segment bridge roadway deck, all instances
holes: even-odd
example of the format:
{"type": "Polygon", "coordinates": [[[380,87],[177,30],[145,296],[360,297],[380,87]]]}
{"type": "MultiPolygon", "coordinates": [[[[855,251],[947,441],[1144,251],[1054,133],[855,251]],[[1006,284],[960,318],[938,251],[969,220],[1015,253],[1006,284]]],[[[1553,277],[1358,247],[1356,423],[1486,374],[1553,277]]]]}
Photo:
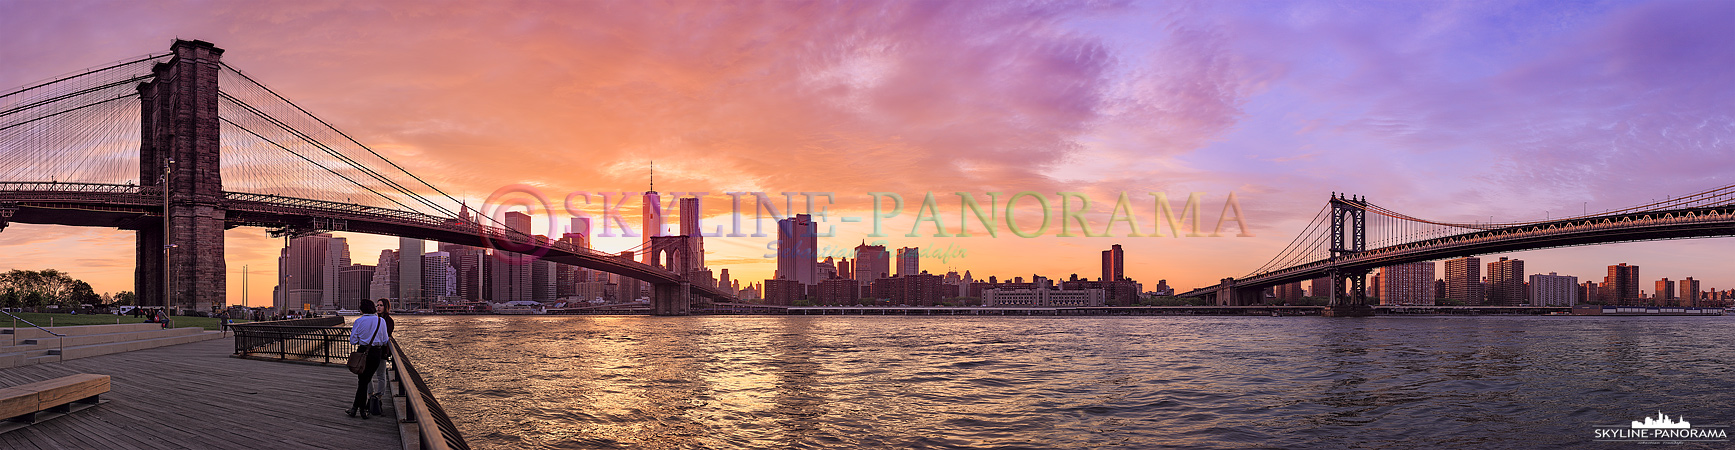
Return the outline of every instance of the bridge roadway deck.
{"type": "Polygon", "coordinates": [[[321,366],[231,358],[233,339],[213,340],[0,370],[0,386],[12,386],[79,373],[105,374],[112,376],[112,391],[101,396],[110,402],[0,435],[0,448],[24,450],[73,449],[213,449],[221,448],[320,449],[390,449],[403,447],[393,413],[364,420],[343,415],[354,393],[356,378],[341,365],[321,366]]]}

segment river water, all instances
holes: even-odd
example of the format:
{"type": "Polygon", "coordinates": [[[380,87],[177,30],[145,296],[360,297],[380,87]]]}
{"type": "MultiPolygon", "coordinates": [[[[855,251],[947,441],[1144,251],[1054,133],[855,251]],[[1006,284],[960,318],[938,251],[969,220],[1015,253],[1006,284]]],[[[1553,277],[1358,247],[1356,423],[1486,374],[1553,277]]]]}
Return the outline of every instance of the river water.
{"type": "Polygon", "coordinates": [[[1594,429],[1662,414],[1686,418],[1696,427],[1735,424],[1734,317],[1046,317],[792,316],[673,317],[611,316],[399,316],[397,337],[471,445],[478,449],[657,448],[1579,448],[1727,448],[1731,442],[1640,444],[1595,442],[1594,429]]]}

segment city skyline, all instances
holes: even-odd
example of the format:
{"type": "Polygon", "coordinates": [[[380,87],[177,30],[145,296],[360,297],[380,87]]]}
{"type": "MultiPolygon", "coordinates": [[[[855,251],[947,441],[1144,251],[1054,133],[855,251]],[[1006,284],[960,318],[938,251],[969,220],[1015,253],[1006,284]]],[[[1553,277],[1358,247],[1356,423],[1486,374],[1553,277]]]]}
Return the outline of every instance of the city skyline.
{"type": "MultiPolygon", "coordinates": [[[[512,11],[433,34],[460,18],[436,9],[414,17],[390,14],[410,4],[341,9],[254,3],[192,15],[181,6],[110,4],[97,16],[51,3],[10,4],[4,23],[0,86],[15,86],[161,48],[170,37],[208,40],[228,50],[225,59],[443,187],[475,202],[507,183],[533,183],[552,193],[644,191],[648,159],[659,159],[663,192],[708,192],[706,227],[728,224],[728,191],[836,192],[835,217],[869,218],[869,191],[903,194],[904,214],[887,224],[888,237],[869,237],[867,223],[817,222],[839,228],[817,245],[844,248],[885,239],[887,248],[964,248],[965,256],[919,261],[929,272],[1013,276],[1095,273],[1102,248],[1125,246],[1125,276],[1148,284],[1164,278],[1182,291],[1248,272],[1282,248],[1330,192],[1351,192],[1405,213],[1447,221],[1531,220],[1627,206],[1729,184],[1735,131],[1696,125],[1729,118],[1731,63],[1712,38],[1731,6],[1720,2],[1654,2],[1582,7],[1564,19],[1530,4],[1463,6],[1293,3],[1262,8],[1230,4],[986,9],[887,4],[871,22],[855,9],[820,7],[767,20],[761,11],[712,10],[713,34],[697,41],[641,31],[667,28],[671,9],[710,10],[703,4],[595,10],[584,4],[512,11]],[[1119,193],[1131,193],[1142,234],[1156,226],[1148,192],[1167,192],[1174,203],[1200,191],[1207,230],[1231,192],[1240,200],[1252,238],[1122,237],[1057,237],[932,237],[934,226],[915,222],[923,192],[935,192],[949,231],[958,229],[957,193],[1082,193],[1093,201],[1090,223],[1103,228],[1119,193]],[[754,49],[744,45],[781,26],[795,34],[754,49]],[[584,27],[615,31],[618,41],[598,42],[572,31],[584,27]]],[[[1608,265],[1626,262],[1646,267],[1641,284],[1692,277],[1706,288],[1735,288],[1735,242],[1721,239],[1634,243],[1498,254],[1591,282],[1608,265]]],[[[132,232],[14,224],[0,234],[0,269],[62,269],[90,282],[100,292],[132,290],[132,232]]],[[[229,303],[239,304],[242,269],[250,268],[252,305],[268,300],[281,243],[258,229],[229,229],[229,303]]],[[[771,278],[776,259],[763,257],[768,238],[711,238],[706,263],[750,282],[771,278]]],[[[362,259],[399,246],[396,238],[337,232],[362,259]]],[[[642,239],[597,237],[595,248],[619,252],[642,239]]],[[[536,234],[562,236],[536,219],[536,234]]],[[[628,203],[626,224],[642,219],[628,203]]]]}

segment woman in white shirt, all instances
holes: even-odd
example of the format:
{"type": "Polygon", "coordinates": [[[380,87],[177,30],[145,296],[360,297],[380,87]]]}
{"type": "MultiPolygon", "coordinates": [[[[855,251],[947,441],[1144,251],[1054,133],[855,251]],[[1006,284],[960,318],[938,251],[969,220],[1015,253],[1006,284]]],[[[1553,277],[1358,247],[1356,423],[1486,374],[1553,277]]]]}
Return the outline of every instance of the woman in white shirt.
{"type": "Polygon", "coordinates": [[[364,301],[359,303],[359,308],[365,314],[354,320],[349,341],[360,348],[366,349],[366,362],[364,371],[358,375],[358,385],[352,406],[346,413],[353,418],[359,413],[362,419],[367,419],[366,396],[370,380],[378,369],[381,361],[388,350],[389,336],[385,321],[376,315],[377,309],[372,301],[364,301]]]}

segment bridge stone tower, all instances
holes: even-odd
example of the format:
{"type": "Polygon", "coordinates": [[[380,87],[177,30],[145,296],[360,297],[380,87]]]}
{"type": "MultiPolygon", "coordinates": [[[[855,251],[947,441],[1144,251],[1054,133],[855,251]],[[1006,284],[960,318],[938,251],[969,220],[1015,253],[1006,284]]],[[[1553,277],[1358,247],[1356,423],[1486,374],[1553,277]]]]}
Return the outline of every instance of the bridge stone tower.
{"type": "Polygon", "coordinates": [[[224,258],[225,215],[221,176],[218,86],[222,50],[207,42],[177,40],[171,45],[172,59],[153,68],[153,79],[138,86],[141,104],[140,185],[144,192],[166,192],[165,209],[170,223],[166,238],[161,224],[146,224],[137,232],[135,286],[141,306],[164,306],[178,310],[210,311],[213,306],[225,305],[226,264],[224,258]],[[173,245],[165,265],[165,244],[173,245]]]}
{"type": "MultiPolygon", "coordinates": [[[[1331,257],[1334,261],[1343,255],[1366,250],[1366,213],[1367,203],[1364,198],[1334,194],[1329,202],[1331,209],[1331,257]]],[[[1332,291],[1328,308],[1323,313],[1327,316],[1363,316],[1372,315],[1372,307],[1367,304],[1365,277],[1368,271],[1364,269],[1355,271],[1330,271],[1332,291]]]]}
{"type": "MultiPolygon", "coordinates": [[[[685,278],[690,278],[691,274],[689,270],[695,257],[692,253],[694,236],[654,236],[649,238],[651,244],[646,255],[646,261],[653,265],[681,274],[685,278]]],[[[691,308],[691,283],[684,281],[680,283],[661,283],[653,285],[651,300],[652,314],[657,315],[689,315],[691,308]]]]}

